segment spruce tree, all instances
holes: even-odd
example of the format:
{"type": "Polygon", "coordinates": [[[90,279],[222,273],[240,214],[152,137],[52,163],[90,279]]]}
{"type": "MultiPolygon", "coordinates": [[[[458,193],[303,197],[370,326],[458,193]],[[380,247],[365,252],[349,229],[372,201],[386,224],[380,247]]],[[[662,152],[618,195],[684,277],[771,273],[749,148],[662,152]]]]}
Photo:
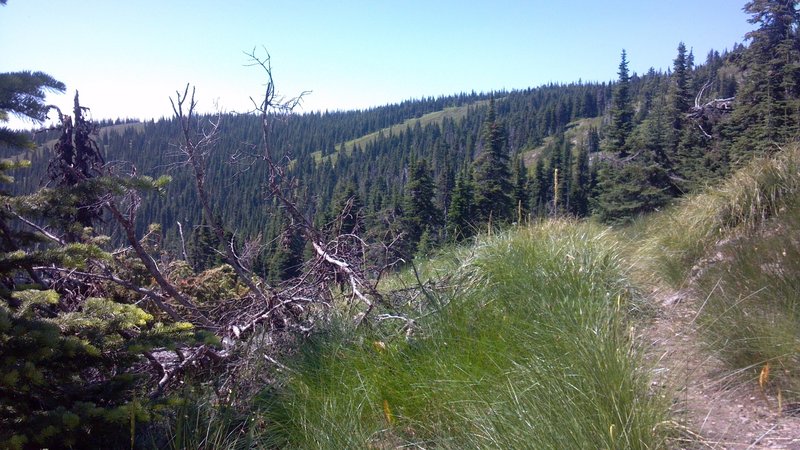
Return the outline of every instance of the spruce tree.
{"type": "Polygon", "coordinates": [[[352,182],[344,182],[336,186],[334,195],[327,212],[326,221],[332,234],[334,235],[347,234],[358,234],[363,231],[364,223],[364,218],[363,203],[354,183],[352,182]]]}
{"type": "Polygon", "coordinates": [[[587,215],[589,210],[589,201],[591,177],[589,162],[589,154],[588,145],[579,145],[579,147],[573,171],[573,177],[569,193],[569,209],[571,213],[579,217],[583,217],[587,215]]]}
{"type": "Polygon", "coordinates": [[[450,205],[447,214],[447,224],[446,228],[449,241],[457,242],[473,235],[476,224],[473,220],[474,200],[474,194],[471,171],[468,168],[460,172],[456,178],[455,184],[450,205]]]}
{"type": "MultiPolygon", "coordinates": [[[[134,400],[134,392],[141,387],[140,365],[146,352],[156,346],[173,345],[193,340],[191,325],[159,323],[157,316],[139,304],[140,298],[130,299],[96,278],[75,274],[99,272],[101,277],[122,279],[118,267],[125,259],[123,254],[111,255],[100,247],[108,238],[93,234],[71,244],[64,241],[73,230],[58,227],[64,225],[62,211],[74,210],[75,192],[95,192],[102,187],[112,194],[125,180],[83,179],[74,185],[43,189],[27,196],[14,196],[5,189],[0,190],[0,266],[0,389],[0,448],[114,448],[130,443],[134,425],[152,418],[147,399],[134,400]]],[[[0,164],[0,183],[12,182],[6,171],[26,164],[5,161],[0,164]]],[[[134,281],[125,275],[123,283],[134,281]]]]}
{"type": "Polygon", "coordinates": [[[530,182],[531,202],[531,212],[538,217],[546,216],[549,212],[548,205],[552,197],[552,178],[547,176],[548,173],[542,160],[538,160],[534,169],[534,175],[530,182]]]}
{"type": "Polygon", "coordinates": [[[673,68],[669,94],[673,111],[672,124],[676,130],[682,129],[684,120],[683,115],[688,112],[692,105],[691,79],[690,74],[691,67],[688,64],[686,49],[684,42],[680,42],[677,49],[678,53],[673,62],[673,68]]]}
{"type": "Polygon", "coordinates": [[[798,33],[800,18],[797,0],[752,0],[745,4],[744,11],[751,15],[750,23],[759,25],[758,29],[750,32],[745,36],[752,41],[742,57],[743,69],[747,70],[747,76],[741,89],[737,95],[731,126],[727,133],[733,141],[734,157],[740,159],[747,158],[753,152],[760,154],[771,152],[779,145],[800,136],[800,55],[800,37],[798,33]]]}
{"type": "Polygon", "coordinates": [[[652,211],[663,206],[669,201],[670,197],[668,190],[671,185],[667,173],[657,164],[652,161],[644,160],[638,160],[619,167],[614,167],[607,164],[600,170],[598,190],[595,212],[600,220],[607,223],[626,223],[638,215],[652,211]]]}
{"type": "Polygon", "coordinates": [[[509,166],[509,158],[505,147],[507,138],[503,125],[496,119],[495,102],[492,98],[484,126],[482,141],[483,147],[481,152],[473,163],[474,195],[474,210],[477,220],[482,223],[487,223],[490,219],[495,223],[501,223],[511,221],[514,217],[513,188],[509,166]]]}
{"type": "Polygon", "coordinates": [[[633,119],[634,113],[630,89],[630,77],[626,52],[623,48],[618,73],[619,78],[612,97],[611,122],[606,133],[606,150],[617,154],[621,157],[627,157],[629,152],[628,145],[628,139],[633,129],[633,119]]]}
{"type": "MultiPolygon", "coordinates": [[[[0,73],[0,124],[8,122],[10,115],[27,119],[36,123],[44,121],[50,108],[43,102],[47,93],[56,92],[60,93],[65,91],[65,85],[48,74],[41,72],[22,71],[20,72],[0,73]]],[[[0,147],[21,148],[32,148],[33,144],[26,133],[14,131],[4,126],[0,126],[0,147]]]]}
{"type": "Polygon", "coordinates": [[[406,186],[403,208],[403,229],[406,235],[406,241],[410,254],[416,254],[417,246],[423,234],[428,230],[428,246],[432,242],[432,237],[441,225],[441,214],[434,204],[435,194],[435,189],[427,161],[423,159],[413,164],[409,174],[409,180],[406,186]]]}
{"type": "Polygon", "coordinates": [[[221,253],[218,249],[219,245],[218,239],[206,222],[203,219],[199,225],[195,226],[190,236],[187,246],[189,263],[196,272],[200,272],[209,269],[222,263],[221,253]]]}
{"type": "Polygon", "coordinates": [[[302,271],[302,266],[304,257],[305,241],[302,236],[300,228],[295,226],[290,223],[285,225],[284,229],[277,240],[276,247],[272,254],[269,264],[269,281],[276,284],[296,277],[300,275],[302,271]]]}

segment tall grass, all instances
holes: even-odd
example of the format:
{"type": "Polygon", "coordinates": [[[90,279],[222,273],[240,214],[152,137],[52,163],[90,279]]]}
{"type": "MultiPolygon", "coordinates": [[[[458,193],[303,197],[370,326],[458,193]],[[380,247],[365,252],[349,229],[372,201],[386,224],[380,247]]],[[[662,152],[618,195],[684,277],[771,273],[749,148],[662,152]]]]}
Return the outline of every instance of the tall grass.
{"type": "Polygon", "coordinates": [[[734,234],[751,232],[759,227],[766,219],[775,215],[786,208],[787,204],[800,194],[800,145],[791,145],[771,157],[757,158],[720,185],[708,188],[705,192],[684,199],[675,207],[646,219],[638,227],[644,237],[643,245],[639,245],[639,260],[650,263],[645,266],[650,273],[657,274],[676,287],[684,282],[692,266],[711,251],[718,241],[734,234]]]}
{"type": "Polygon", "coordinates": [[[710,345],[729,366],[755,378],[768,363],[773,369],[769,385],[781,390],[782,396],[788,400],[800,401],[800,234],[800,202],[796,201],[767,223],[764,230],[732,241],[722,248],[724,260],[710,268],[699,280],[699,291],[708,296],[699,321],[710,345]]]}
{"type": "Polygon", "coordinates": [[[143,429],[137,431],[134,448],[151,449],[220,449],[231,450],[259,448],[259,429],[261,424],[240,407],[234,407],[230,401],[221,402],[215,393],[193,380],[187,380],[187,383],[178,395],[172,398],[166,403],[155,407],[158,414],[153,422],[143,429]]]}
{"type": "Polygon", "coordinates": [[[667,407],[648,394],[648,383],[627,330],[625,318],[632,295],[614,239],[597,226],[553,221],[480,241],[471,260],[459,264],[459,288],[444,301],[445,308],[417,320],[412,336],[388,334],[377,329],[353,335],[342,325],[314,338],[291,363],[282,387],[263,394],[261,419],[266,425],[267,446],[294,448],[394,448],[400,446],[451,448],[656,448],[664,442],[666,430],[660,427],[667,407]]]}
{"type": "Polygon", "coordinates": [[[679,287],[691,279],[693,289],[700,299],[698,317],[701,332],[713,351],[735,372],[750,375],[754,380],[768,364],[773,369],[767,384],[780,389],[783,397],[800,401],[800,237],[800,144],[794,144],[769,157],[755,159],[720,185],[688,198],[672,209],[646,219],[625,232],[631,239],[645,273],[679,287]]]}

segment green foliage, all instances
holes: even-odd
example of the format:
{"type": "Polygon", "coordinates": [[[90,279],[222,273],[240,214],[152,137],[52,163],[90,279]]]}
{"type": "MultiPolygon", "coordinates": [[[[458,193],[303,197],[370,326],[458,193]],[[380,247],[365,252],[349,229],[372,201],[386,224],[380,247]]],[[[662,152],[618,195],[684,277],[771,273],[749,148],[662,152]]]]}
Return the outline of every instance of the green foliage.
{"type": "Polygon", "coordinates": [[[763,389],[781,395],[785,403],[800,400],[800,361],[797,350],[800,343],[800,304],[800,244],[796,236],[800,221],[800,146],[794,144],[769,157],[756,158],[719,185],[706,188],[703,192],[681,199],[676,206],[638,222],[634,228],[625,230],[631,237],[633,258],[644,281],[656,284],[663,280],[674,287],[684,287],[688,281],[703,301],[697,319],[701,335],[711,349],[740,380],[755,384],[755,380],[765,367],[772,367],[763,389]]]}
{"type": "MultiPolygon", "coordinates": [[[[127,403],[137,378],[118,370],[133,362],[122,350],[119,333],[145,324],[148,314],[130,305],[123,315],[100,299],[96,299],[82,312],[76,312],[51,320],[34,313],[47,308],[11,308],[7,305],[0,305],[0,358],[3,362],[0,374],[0,445],[9,446],[21,441],[40,447],[112,444],[124,431],[131,414],[136,414],[137,420],[147,420],[149,413],[139,406],[127,403]]],[[[57,300],[52,294],[35,295],[26,293],[26,301],[37,298],[39,307],[57,300]]]]}
{"type": "Polygon", "coordinates": [[[631,220],[637,216],[657,209],[666,205],[670,198],[668,191],[670,183],[665,171],[655,163],[639,162],[626,163],[622,168],[607,164],[599,173],[598,189],[600,192],[596,199],[595,212],[600,220],[609,223],[623,223],[631,220]]]}
{"type": "Polygon", "coordinates": [[[516,211],[515,217],[516,217],[518,223],[522,223],[527,217],[529,212],[530,198],[529,180],[527,170],[522,159],[517,157],[514,166],[513,176],[514,194],[513,198],[516,211]]]}
{"type": "Polygon", "coordinates": [[[707,188],[704,192],[681,199],[678,205],[650,219],[646,226],[646,236],[642,258],[664,273],[670,284],[679,285],[685,280],[688,270],[710,251],[717,242],[729,234],[756,229],[768,218],[777,214],[800,193],[800,147],[793,145],[768,158],[756,158],[718,186],[707,188]]]}
{"type": "MultiPolygon", "coordinates": [[[[368,240],[391,240],[403,230],[408,238],[407,254],[428,255],[438,243],[465,239],[487,223],[504,225],[525,216],[587,215],[591,210],[604,222],[621,223],[666,206],[673,197],[701,188],[755,155],[775,153],[776,145],[798,137],[800,91],[797,2],[753,0],[744,7],[759,28],[748,35],[752,44],[721,55],[712,51],[703,66],[680,43],[671,75],[654,71],[631,77],[623,50],[616,84],[577,83],[517,91],[430,98],[364,111],[289,116],[276,125],[265,146],[292,151],[285,176],[299,181],[286,193],[310,201],[298,203],[304,215],[325,226],[328,235],[365,234],[368,240]],[[734,114],[692,123],[686,117],[693,95],[708,81],[707,97],[736,96],[734,114]]],[[[263,393],[265,413],[254,415],[255,424],[204,395],[191,398],[175,417],[172,447],[245,447],[266,427],[266,446],[309,447],[388,447],[425,442],[444,448],[512,448],[525,441],[552,448],[660,446],[663,408],[650,399],[635,350],[624,332],[630,297],[614,241],[590,225],[554,222],[479,242],[477,259],[448,266],[455,290],[429,293],[406,340],[384,322],[354,336],[349,325],[325,322],[274,388],[263,393]]],[[[74,121],[64,120],[60,136],[42,135],[42,143],[56,138],[57,158],[48,166],[54,189],[39,189],[47,152],[32,153],[34,172],[18,177],[28,195],[3,194],[0,236],[0,446],[91,445],[113,447],[133,435],[136,424],[151,419],[157,408],[135,398],[142,353],[157,346],[172,348],[185,342],[218,343],[214,336],[194,331],[189,323],[168,321],[163,313],[122,288],[42,269],[54,266],[110,276],[152,290],[151,274],[127,252],[103,251],[120,233],[102,238],[101,200],[135,191],[126,201],[133,211],[144,196],[137,232],[147,232],[146,247],[165,258],[181,249],[174,223],[187,225],[189,262],[163,264],[169,280],[212,316],[216,305],[246,293],[230,266],[219,265],[218,240],[204,223],[191,178],[177,172],[172,183],[158,172],[170,164],[168,143],[174,136],[175,121],[114,125],[100,131],[83,118],[76,94],[74,121]],[[130,161],[144,176],[123,178],[100,175],[104,157],[130,161]],[[34,219],[36,226],[17,221],[16,212],[34,219]],[[55,239],[35,230],[38,225],[57,235],[55,239]]],[[[735,368],[773,363],[797,371],[797,248],[788,230],[796,228],[797,158],[795,146],[773,158],[753,163],[719,188],[683,200],[680,207],[639,223],[648,235],[638,252],[647,268],[679,284],[701,256],[732,232],[749,233],[776,218],[774,234],[729,244],[730,260],[704,277],[709,297],[705,329],[728,340],[714,342],[735,368]],[[724,336],[721,324],[730,318],[736,332],[724,336]]],[[[226,162],[241,142],[257,142],[255,117],[227,115],[219,152],[209,153],[207,186],[211,195],[226,199],[213,214],[240,238],[274,243],[253,267],[267,271],[274,284],[298,274],[304,243],[293,226],[273,210],[263,188],[263,161],[242,172],[226,162]]],[[[45,115],[44,93],[64,86],[43,73],[0,74],[0,121],[15,113],[40,121],[45,115]]],[[[0,128],[0,147],[26,147],[27,137],[0,128]]],[[[3,161],[0,181],[10,183],[20,163],[3,161]]],[[[795,396],[798,382],[787,374],[778,387],[795,396]]]]}
{"type": "Polygon", "coordinates": [[[745,36],[752,41],[741,62],[747,76],[737,97],[732,123],[727,131],[728,137],[732,142],[732,150],[735,159],[747,158],[750,153],[761,155],[773,152],[776,146],[797,138],[800,131],[800,117],[797,110],[800,105],[800,66],[797,62],[800,58],[800,46],[798,42],[798,26],[800,22],[797,1],[753,0],[745,4],[744,11],[752,16],[748,21],[760,27],[745,36]]]}
{"type": "MultiPolygon", "coordinates": [[[[155,316],[127,297],[117,295],[98,279],[112,278],[124,258],[121,252],[113,256],[101,247],[108,244],[109,238],[96,234],[91,225],[100,217],[100,199],[118,195],[129,181],[100,176],[95,163],[102,160],[89,134],[71,128],[66,117],[62,125],[65,130],[56,156],[60,185],[19,197],[4,192],[0,214],[0,372],[0,448],[69,448],[80,447],[111,448],[132,442],[135,424],[149,421],[155,412],[150,401],[137,400],[134,394],[143,389],[142,363],[146,352],[157,346],[172,347],[206,341],[205,336],[195,332],[190,324],[157,322],[155,316]],[[63,274],[73,271],[98,274],[95,279],[63,274]]],[[[78,124],[86,131],[94,128],[78,116],[78,124]]],[[[0,170],[16,168],[22,164],[2,163],[0,170]]],[[[129,182],[155,185],[153,179],[144,179],[129,182]]],[[[13,181],[3,173],[3,182],[13,181]]],[[[76,99],[76,112],[81,111],[76,99]]]]}
{"type": "Polygon", "coordinates": [[[632,100],[630,90],[630,78],[626,53],[623,48],[621,55],[621,59],[618,72],[619,78],[613,94],[611,113],[611,123],[606,133],[606,147],[608,151],[616,153],[621,157],[627,156],[629,149],[627,145],[627,141],[633,129],[633,118],[634,114],[632,100]]]}
{"type": "Polygon", "coordinates": [[[221,253],[218,249],[219,245],[218,240],[214,233],[204,220],[198,225],[192,231],[188,245],[188,258],[195,271],[200,271],[209,269],[222,263],[221,253]]]}
{"type": "Polygon", "coordinates": [[[277,248],[272,252],[272,256],[269,263],[269,279],[273,282],[279,282],[288,280],[298,276],[302,273],[303,256],[305,245],[305,241],[302,236],[299,229],[291,226],[287,226],[277,243],[277,248]]]}
{"type": "Polygon", "coordinates": [[[423,234],[428,233],[426,245],[430,245],[433,238],[432,233],[436,232],[441,226],[441,215],[434,203],[435,187],[430,174],[427,161],[423,159],[414,164],[410,170],[403,207],[403,229],[406,234],[406,244],[408,248],[408,254],[412,255],[416,253],[423,234]]]}
{"type": "Polygon", "coordinates": [[[699,290],[706,300],[705,306],[698,320],[701,332],[712,350],[734,371],[741,373],[744,378],[754,379],[765,366],[770,365],[773,369],[764,386],[775,394],[779,391],[785,403],[800,400],[800,290],[800,243],[797,239],[797,231],[800,227],[800,204],[795,197],[791,197],[788,204],[772,218],[762,224],[762,230],[737,239],[718,249],[723,259],[707,269],[698,280],[699,290]]]}
{"type": "Polygon", "coordinates": [[[589,200],[592,188],[592,175],[589,160],[589,145],[581,145],[578,150],[573,171],[572,182],[570,183],[569,200],[569,210],[578,217],[584,217],[588,215],[589,211],[589,200]]]}
{"type": "Polygon", "coordinates": [[[399,446],[422,442],[438,448],[513,448],[527,442],[542,448],[653,448],[663,444],[664,407],[649,395],[645,372],[634,370],[639,358],[627,338],[624,316],[631,297],[614,244],[599,228],[554,221],[480,243],[474,260],[465,261],[459,273],[449,273],[459,280],[453,293],[439,293],[447,308],[418,321],[409,340],[395,335],[392,327],[357,337],[336,326],[301,348],[282,387],[264,393],[262,417],[265,424],[266,445],[287,448],[351,448],[399,446]]]}
{"type": "Polygon", "coordinates": [[[672,80],[669,94],[672,108],[674,112],[672,127],[680,130],[683,126],[681,115],[687,113],[692,105],[693,95],[691,91],[691,81],[690,77],[692,68],[689,64],[685,45],[682,41],[677,48],[678,53],[673,62],[672,80]]]}
{"type": "Polygon", "coordinates": [[[187,449],[223,449],[230,450],[264,448],[258,446],[259,429],[262,425],[260,422],[238,410],[228,402],[222,401],[206,388],[193,383],[179,391],[179,400],[172,406],[174,410],[171,418],[160,422],[158,427],[151,427],[142,437],[142,448],[159,448],[180,450],[187,449]]]}
{"type": "Polygon", "coordinates": [[[460,173],[456,179],[451,202],[447,215],[447,231],[448,235],[452,241],[457,242],[465,238],[473,235],[475,226],[473,219],[474,198],[471,171],[465,170],[460,173]]]}
{"type": "MultiPolygon", "coordinates": [[[[16,72],[0,73],[0,123],[8,122],[9,114],[28,119],[34,122],[41,122],[45,120],[50,107],[45,104],[45,95],[49,92],[64,92],[65,85],[48,74],[41,72],[20,71],[16,72]]],[[[14,131],[0,125],[0,149],[7,147],[12,149],[33,148],[33,144],[30,139],[25,133],[14,131]]]]}
{"type": "Polygon", "coordinates": [[[494,100],[492,99],[484,126],[484,130],[482,138],[483,149],[473,163],[474,201],[474,212],[478,223],[488,223],[491,219],[495,224],[513,221],[515,208],[511,194],[513,190],[509,165],[509,158],[506,146],[506,131],[502,124],[497,121],[495,110],[494,100]]]}
{"type": "Polygon", "coordinates": [[[346,234],[356,234],[360,233],[364,226],[364,217],[363,204],[361,198],[357,193],[355,185],[351,182],[347,182],[337,185],[337,191],[329,207],[326,222],[331,225],[331,233],[335,235],[346,234]]]}
{"type": "Polygon", "coordinates": [[[21,71],[0,74],[0,111],[9,113],[41,122],[46,119],[49,106],[45,104],[45,95],[49,92],[64,92],[66,88],[64,84],[47,74],[42,72],[21,71]]]}

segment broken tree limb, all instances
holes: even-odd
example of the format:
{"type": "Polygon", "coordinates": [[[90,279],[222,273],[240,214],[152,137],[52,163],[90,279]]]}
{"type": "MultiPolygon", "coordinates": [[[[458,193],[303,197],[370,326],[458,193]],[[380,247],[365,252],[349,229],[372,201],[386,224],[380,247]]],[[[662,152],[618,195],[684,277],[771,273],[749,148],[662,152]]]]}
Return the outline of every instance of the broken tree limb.
{"type": "Polygon", "coordinates": [[[355,296],[362,300],[370,309],[374,304],[360,291],[359,287],[362,283],[349,264],[334,258],[327,252],[316,242],[311,242],[317,254],[327,262],[334,265],[347,276],[352,289],[355,296]]]}
{"type": "Polygon", "coordinates": [[[695,98],[694,105],[686,114],[687,118],[695,122],[703,134],[708,138],[713,138],[702,125],[707,124],[713,124],[720,120],[721,117],[732,112],[734,108],[735,97],[721,98],[713,99],[701,105],[702,97],[706,90],[712,85],[711,81],[705,83],[695,98]]]}

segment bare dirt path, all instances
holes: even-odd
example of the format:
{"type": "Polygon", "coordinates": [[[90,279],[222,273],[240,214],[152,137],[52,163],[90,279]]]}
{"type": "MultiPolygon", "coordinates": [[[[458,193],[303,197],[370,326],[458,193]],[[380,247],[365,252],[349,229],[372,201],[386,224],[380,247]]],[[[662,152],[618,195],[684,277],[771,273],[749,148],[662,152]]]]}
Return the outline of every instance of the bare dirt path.
{"type": "Polygon", "coordinates": [[[777,398],[763,394],[758,384],[757,374],[733,374],[702,347],[695,320],[702,299],[698,300],[689,290],[681,291],[656,291],[651,296],[658,305],[658,312],[655,319],[639,331],[639,336],[648,348],[648,357],[654,365],[653,390],[671,397],[683,438],[675,443],[677,448],[698,449],[800,449],[800,418],[779,411],[777,398]]]}

